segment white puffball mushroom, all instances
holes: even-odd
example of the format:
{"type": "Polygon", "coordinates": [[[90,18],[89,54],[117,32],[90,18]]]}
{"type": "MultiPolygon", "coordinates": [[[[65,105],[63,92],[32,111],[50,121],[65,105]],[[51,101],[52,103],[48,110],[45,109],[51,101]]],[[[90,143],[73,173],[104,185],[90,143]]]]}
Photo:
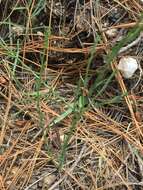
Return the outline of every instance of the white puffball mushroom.
{"type": "Polygon", "coordinates": [[[117,34],[117,29],[115,28],[111,28],[113,29],[110,29],[105,32],[108,37],[111,38],[115,37],[117,34]]]}
{"type": "Polygon", "coordinates": [[[123,57],[121,58],[117,67],[120,72],[122,73],[123,77],[128,79],[132,77],[135,72],[138,68],[139,67],[138,64],[137,60],[134,58],[127,56],[129,57],[123,57]]]}

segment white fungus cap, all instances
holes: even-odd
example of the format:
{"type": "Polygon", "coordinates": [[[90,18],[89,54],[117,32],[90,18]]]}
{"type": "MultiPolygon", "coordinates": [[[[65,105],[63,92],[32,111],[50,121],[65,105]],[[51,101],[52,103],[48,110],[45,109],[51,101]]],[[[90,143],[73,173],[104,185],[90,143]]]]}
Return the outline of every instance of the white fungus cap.
{"type": "Polygon", "coordinates": [[[123,57],[121,58],[117,67],[118,69],[122,74],[124,78],[131,78],[135,72],[138,68],[139,67],[138,64],[137,60],[134,58],[127,56],[129,57],[123,57]]]}
{"type": "Polygon", "coordinates": [[[117,29],[115,28],[111,28],[113,29],[110,29],[105,32],[108,37],[111,38],[115,37],[117,34],[117,29]]]}

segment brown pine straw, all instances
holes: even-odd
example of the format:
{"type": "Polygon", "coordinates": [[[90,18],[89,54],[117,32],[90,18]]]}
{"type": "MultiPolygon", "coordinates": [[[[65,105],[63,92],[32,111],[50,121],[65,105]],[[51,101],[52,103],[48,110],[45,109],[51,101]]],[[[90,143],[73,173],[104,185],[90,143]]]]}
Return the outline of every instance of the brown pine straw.
{"type": "MultiPolygon", "coordinates": [[[[13,68],[14,61],[8,57],[12,51],[16,52],[17,44],[7,44],[7,47],[1,46],[0,53],[2,60],[1,68],[2,72],[2,76],[1,80],[5,78],[0,91],[0,95],[2,99],[2,114],[0,118],[3,124],[1,132],[1,144],[5,147],[0,156],[0,167],[2,167],[0,178],[0,190],[21,189],[29,190],[39,183],[43,185],[43,180],[45,175],[49,175],[54,171],[56,179],[52,185],[47,189],[52,190],[56,187],[63,189],[73,188],[82,189],[100,190],[109,189],[121,189],[125,188],[129,190],[136,188],[135,185],[142,187],[143,183],[130,173],[130,169],[137,173],[142,165],[140,161],[143,151],[143,147],[140,141],[142,137],[142,120],[140,115],[142,112],[137,113],[138,108],[142,108],[142,98],[138,89],[135,89],[135,94],[132,92],[124,97],[125,102],[121,102],[121,109],[118,104],[109,105],[97,108],[92,105],[90,110],[86,110],[77,125],[77,127],[68,145],[65,157],[65,164],[61,171],[57,169],[58,164],[57,162],[61,147],[58,149],[52,147],[53,154],[51,155],[43,145],[50,145],[52,138],[51,133],[47,134],[45,140],[43,135],[48,126],[54,119],[67,111],[69,105],[74,99],[74,90],[76,89],[75,76],[81,77],[79,73],[85,74],[85,70],[87,63],[87,58],[91,50],[93,43],[89,43],[83,42],[84,48],[68,48],[68,43],[73,40],[72,38],[82,31],[78,31],[65,37],[53,35],[49,36],[49,47],[46,49],[44,45],[44,34],[39,37],[37,33],[32,34],[32,27],[35,27],[32,21],[31,17],[36,4],[36,0],[32,0],[30,7],[27,1],[21,1],[26,8],[27,18],[26,28],[27,32],[23,37],[28,36],[30,42],[25,41],[20,45],[19,60],[23,60],[16,67],[16,75],[22,84],[22,89],[17,88],[8,71],[13,68]],[[70,54],[75,54],[75,59],[77,54],[84,54],[86,58],[82,61],[68,62],[47,68],[47,76],[46,80],[49,80],[47,84],[42,86],[39,92],[41,94],[40,109],[44,116],[44,126],[39,127],[39,116],[37,112],[35,90],[35,74],[40,68],[40,60],[34,57],[34,61],[27,58],[28,53],[43,54],[47,57],[49,52],[55,55],[59,53],[64,56],[70,54]],[[35,73],[23,68],[24,64],[32,70],[30,66],[35,69],[35,73]],[[117,112],[121,113],[121,120],[114,111],[110,116],[112,109],[117,112]],[[28,113],[28,120],[24,117],[28,113]],[[137,171],[135,167],[137,161],[137,171]],[[62,41],[63,46],[59,42],[62,41]],[[74,80],[69,80],[70,77],[74,80]]],[[[95,57],[101,56],[110,52],[112,40],[107,39],[105,35],[105,31],[113,28],[120,29],[128,29],[135,26],[138,17],[143,8],[138,1],[122,0],[124,1],[115,0],[111,8],[105,7],[105,14],[101,16],[100,5],[94,20],[98,27],[97,32],[102,35],[103,42],[96,47],[95,57]],[[116,24],[106,28],[101,17],[106,15],[117,7],[121,7],[124,11],[125,8],[131,19],[124,23],[116,24]]],[[[111,64],[111,68],[115,73],[116,81],[113,81],[113,85],[118,83],[120,87],[116,90],[123,95],[127,93],[128,87],[117,69],[117,60],[115,59],[111,64]]],[[[71,125],[73,118],[71,114],[53,127],[59,130],[59,135],[63,140],[63,135],[67,133],[71,125]]],[[[114,97],[114,86],[108,86],[113,92],[105,92],[99,101],[107,97],[114,97]]],[[[95,69],[89,73],[95,75],[95,69]]],[[[88,0],[88,2],[92,3],[92,0],[88,0]]],[[[42,81],[45,79],[43,74],[42,81]]],[[[139,174],[141,178],[143,174],[139,174]]]]}
{"type": "MultiPolygon", "coordinates": [[[[136,105],[132,105],[133,99],[129,99],[133,96],[129,96],[127,95],[125,96],[124,97],[124,98],[128,107],[129,110],[134,124],[137,129],[137,131],[141,136],[142,138],[143,136],[143,134],[140,128],[138,121],[136,119],[133,107],[134,106],[136,105]]],[[[115,71],[119,70],[117,68],[117,63],[115,59],[111,64],[111,69],[112,67],[113,72],[115,72],[115,76],[121,88],[123,94],[126,94],[124,93],[128,92],[122,77],[120,73],[115,71]]],[[[108,41],[104,32],[101,32],[103,39],[105,44],[107,44],[108,41]]],[[[99,29],[99,31],[103,31],[102,26],[101,24],[96,21],[96,23],[99,29]]],[[[108,54],[109,53],[108,46],[106,49],[106,53],[108,54]]]]}

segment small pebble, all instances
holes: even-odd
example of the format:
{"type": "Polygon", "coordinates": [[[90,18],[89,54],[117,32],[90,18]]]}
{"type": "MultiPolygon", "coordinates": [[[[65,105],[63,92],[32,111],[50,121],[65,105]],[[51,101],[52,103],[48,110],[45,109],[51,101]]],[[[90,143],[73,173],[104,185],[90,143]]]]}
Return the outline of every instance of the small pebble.
{"type": "Polygon", "coordinates": [[[56,180],[56,175],[52,174],[45,176],[43,182],[43,188],[49,188],[56,180]]]}
{"type": "Polygon", "coordinates": [[[20,26],[16,25],[18,26],[13,26],[12,28],[12,32],[18,36],[19,36],[24,32],[24,28],[21,26],[20,26]]]}
{"type": "Polygon", "coordinates": [[[43,38],[44,34],[42,32],[38,31],[37,34],[38,36],[42,36],[43,38]]]}

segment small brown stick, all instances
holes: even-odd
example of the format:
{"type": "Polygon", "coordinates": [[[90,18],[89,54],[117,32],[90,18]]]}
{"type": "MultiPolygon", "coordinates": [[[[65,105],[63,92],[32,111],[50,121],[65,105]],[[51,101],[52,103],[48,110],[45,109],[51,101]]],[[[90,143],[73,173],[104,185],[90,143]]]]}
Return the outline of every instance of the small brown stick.
{"type": "Polygon", "coordinates": [[[10,108],[11,106],[11,95],[12,97],[11,90],[11,83],[10,81],[9,88],[9,95],[7,105],[5,114],[4,118],[4,122],[1,130],[0,139],[0,147],[3,143],[3,142],[6,130],[6,127],[7,123],[6,125],[8,117],[10,108]]]}
{"type": "Polygon", "coordinates": [[[137,23],[138,22],[133,22],[131,23],[126,23],[115,25],[108,27],[104,28],[102,31],[104,32],[111,29],[124,29],[128,28],[126,29],[134,27],[137,23]]]}

